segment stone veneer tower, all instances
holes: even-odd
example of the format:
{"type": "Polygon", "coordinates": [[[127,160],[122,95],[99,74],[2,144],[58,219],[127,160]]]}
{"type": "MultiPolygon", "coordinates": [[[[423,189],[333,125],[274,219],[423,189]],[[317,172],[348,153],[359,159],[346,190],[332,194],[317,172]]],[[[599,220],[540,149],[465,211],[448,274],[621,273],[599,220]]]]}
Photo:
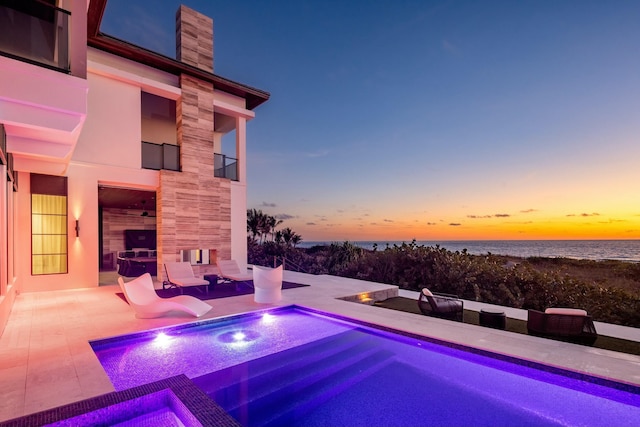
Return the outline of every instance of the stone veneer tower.
{"type": "MultiPolygon", "coordinates": [[[[212,84],[184,74],[179,77],[182,94],[176,104],[177,137],[181,158],[181,172],[161,170],[157,202],[158,226],[157,230],[158,248],[162,258],[159,263],[179,260],[180,249],[216,249],[218,258],[227,259],[231,258],[231,191],[229,180],[214,177],[214,89],[212,84]]],[[[178,60],[208,72],[213,72],[213,20],[181,4],[176,14],[176,40],[178,60]]],[[[197,274],[203,274],[213,270],[213,266],[201,266],[197,274]]],[[[165,273],[159,267],[158,276],[165,273]]]]}

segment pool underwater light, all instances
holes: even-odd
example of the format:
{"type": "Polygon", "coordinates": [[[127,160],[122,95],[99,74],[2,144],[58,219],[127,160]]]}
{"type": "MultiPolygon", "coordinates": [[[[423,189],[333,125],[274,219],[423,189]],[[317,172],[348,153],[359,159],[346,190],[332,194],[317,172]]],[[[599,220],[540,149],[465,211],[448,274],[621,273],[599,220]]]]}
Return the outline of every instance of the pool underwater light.
{"type": "Polygon", "coordinates": [[[264,313],[262,316],[262,323],[265,324],[272,324],[275,320],[277,318],[273,315],[269,313],[264,313]]]}
{"type": "Polygon", "coordinates": [[[156,347],[163,348],[167,348],[171,341],[171,337],[167,335],[163,332],[159,332],[156,336],[153,341],[153,345],[156,347]]]}

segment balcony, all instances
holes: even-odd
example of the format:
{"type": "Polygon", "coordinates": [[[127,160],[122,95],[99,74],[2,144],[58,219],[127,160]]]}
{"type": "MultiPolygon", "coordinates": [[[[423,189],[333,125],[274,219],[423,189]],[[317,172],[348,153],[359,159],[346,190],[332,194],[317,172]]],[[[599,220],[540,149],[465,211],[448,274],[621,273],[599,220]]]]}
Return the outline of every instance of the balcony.
{"type": "Polygon", "coordinates": [[[70,72],[69,47],[69,32],[70,12],[56,7],[45,1],[34,0],[30,1],[18,0],[5,0],[0,7],[0,54],[15,59],[66,73],[70,72]]]}
{"type": "Polygon", "coordinates": [[[214,153],[214,177],[225,178],[235,181],[238,181],[238,162],[236,158],[232,158],[222,154],[214,153]]]}
{"type": "Polygon", "coordinates": [[[166,170],[180,171],[180,147],[172,144],[157,144],[155,143],[142,141],[142,168],[146,169],[159,170],[163,169],[166,170]]]}

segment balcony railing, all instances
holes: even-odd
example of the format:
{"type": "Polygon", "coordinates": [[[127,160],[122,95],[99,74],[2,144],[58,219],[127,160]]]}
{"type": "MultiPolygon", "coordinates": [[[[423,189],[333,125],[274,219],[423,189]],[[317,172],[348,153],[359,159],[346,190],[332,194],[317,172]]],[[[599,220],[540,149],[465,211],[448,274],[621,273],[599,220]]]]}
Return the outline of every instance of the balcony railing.
{"type": "Polygon", "coordinates": [[[237,159],[229,157],[223,154],[214,153],[214,177],[225,178],[235,181],[238,181],[238,164],[237,159]]]}
{"type": "Polygon", "coordinates": [[[142,168],[148,169],[159,170],[163,169],[166,170],[180,171],[180,147],[172,144],[159,144],[142,141],[142,168]]]}
{"type": "Polygon", "coordinates": [[[69,32],[70,12],[56,7],[46,2],[37,0],[28,1],[20,0],[7,0],[0,3],[0,54],[9,57],[63,72],[70,72],[69,45],[69,32]]]}

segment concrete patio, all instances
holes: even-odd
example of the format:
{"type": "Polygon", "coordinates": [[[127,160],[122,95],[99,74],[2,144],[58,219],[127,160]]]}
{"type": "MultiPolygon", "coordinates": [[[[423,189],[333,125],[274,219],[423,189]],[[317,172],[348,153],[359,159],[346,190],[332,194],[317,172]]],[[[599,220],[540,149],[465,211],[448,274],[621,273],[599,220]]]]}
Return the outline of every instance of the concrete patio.
{"type": "MultiPolygon", "coordinates": [[[[136,319],[130,307],[114,294],[120,289],[115,283],[93,288],[21,294],[17,297],[8,323],[0,339],[0,397],[3,403],[0,409],[0,420],[11,419],[110,392],[114,389],[89,344],[90,340],[193,321],[191,317],[179,315],[154,319],[136,319]]],[[[385,299],[397,295],[414,296],[393,286],[325,275],[317,276],[286,271],[285,280],[312,286],[285,290],[280,305],[295,304],[405,331],[451,342],[640,386],[640,357],[599,349],[391,310],[345,300],[385,299]]],[[[204,318],[210,318],[237,314],[270,307],[254,303],[252,294],[207,301],[213,308],[204,318]]],[[[596,324],[599,333],[613,335],[627,339],[640,340],[639,329],[596,324]]],[[[479,310],[483,305],[465,301],[465,308],[479,310]]],[[[506,309],[508,316],[519,318],[523,312],[506,309]]]]}

